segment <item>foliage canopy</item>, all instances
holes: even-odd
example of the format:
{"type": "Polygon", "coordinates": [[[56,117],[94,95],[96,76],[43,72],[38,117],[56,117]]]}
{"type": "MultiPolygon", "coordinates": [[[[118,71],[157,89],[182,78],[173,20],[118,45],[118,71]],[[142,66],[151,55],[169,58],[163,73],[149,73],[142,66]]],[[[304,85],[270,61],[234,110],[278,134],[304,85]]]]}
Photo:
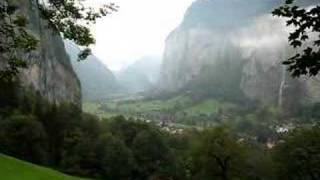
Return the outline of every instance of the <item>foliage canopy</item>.
{"type": "MultiPolygon", "coordinates": [[[[117,10],[118,7],[113,3],[104,5],[98,8],[89,7],[81,0],[50,0],[47,2],[40,0],[35,0],[36,7],[39,11],[42,18],[48,22],[50,28],[60,33],[63,38],[71,40],[77,44],[84,47],[84,50],[79,53],[79,60],[84,60],[92,53],[88,46],[95,43],[95,40],[91,32],[89,27],[99,19],[117,10]]],[[[2,57],[7,60],[6,66],[0,70],[0,78],[12,80],[19,72],[21,68],[27,68],[28,63],[27,61],[32,57],[28,57],[32,51],[36,50],[40,40],[33,36],[32,34],[27,28],[28,21],[26,15],[22,15],[17,12],[19,5],[9,0],[4,0],[0,2],[0,36],[2,39],[0,43],[0,50],[2,57]]]]}
{"type": "Polygon", "coordinates": [[[320,69],[320,11],[320,6],[318,5],[311,8],[302,8],[294,4],[295,0],[286,0],[284,5],[281,6],[273,11],[273,15],[276,16],[287,18],[287,26],[291,26],[294,27],[294,31],[290,33],[289,40],[291,46],[295,48],[299,48],[301,52],[283,62],[283,64],[288,66],[288,69],[291,73],[293,77],[298,77],[302,75],[315,76],[319,73],[320,69]]]}

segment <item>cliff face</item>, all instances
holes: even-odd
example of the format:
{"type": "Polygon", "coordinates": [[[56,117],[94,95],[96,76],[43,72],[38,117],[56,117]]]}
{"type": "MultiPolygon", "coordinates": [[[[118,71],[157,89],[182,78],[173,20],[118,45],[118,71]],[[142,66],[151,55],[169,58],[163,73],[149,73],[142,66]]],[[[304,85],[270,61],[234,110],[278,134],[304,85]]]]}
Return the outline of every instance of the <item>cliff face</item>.
{"type": "MultiPolygon", "coordinates": [[[[265,104],[277,104],[284,108],[290,109],[293,104],[297,104],[297,96],[301,102],[319,101],[320,100],[316,90],[320,86],[317,80],[292,79],[280,63],[293,55],[294,50],[290,48],[287,42],[288,31],[283,20],[276,19],[270,15],[271,10],[280,2],[276,0],[250,0],[246,1],[232,0],[227,1],[223,0],[198,0],[189,8],[181,25],[169,35],[167,39],[160,79],[159,86],[163,91],[169,91],[173,92],[185,89],[193,84],[193,89],[202,89],[212,86],[208,91],[215,91],[219,89],[216,95],[222,94],[227,91],[236,89],[247,98],[259,101],[265,104]]],[[[317,1],[309,0],[311,1],[301,1],[305,5],[311,4],[317,1]]]]}
{"type": "Polygon", "coordinates": [[[21,81],[25,87],[31,88],[40,93],[40,94],[51,102],[55,103],[68,102],[76,104],[80,106],[81,104],[81,89],[79,80],[73,70],[68,56],[64,48],[64,44],[58,33],[53,31],[48,28],[48,25],[40,16],[34,0],[25,0],[21,1],[16,1],[18,6],[18,13],[24,15],[28,20],[28,28],[30,31],[39,41],[38,47],[36,51],[28,56],[29,68],[23,71],[20,77],[21,81]]]}

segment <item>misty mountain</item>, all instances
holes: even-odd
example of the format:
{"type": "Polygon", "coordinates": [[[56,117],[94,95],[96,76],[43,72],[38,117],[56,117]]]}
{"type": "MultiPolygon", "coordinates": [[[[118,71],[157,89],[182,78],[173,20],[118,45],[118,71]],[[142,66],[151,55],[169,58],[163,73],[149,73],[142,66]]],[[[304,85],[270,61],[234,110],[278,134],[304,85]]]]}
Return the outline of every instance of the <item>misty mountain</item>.
{"type": "MultiPolygon", "coordinates": [[[[247,100],[257,101],[265,105],[273,105],[292,110],[300,103],[307,103],[320,101],[319,94],[316,90],[320,85],[316,80],[292,79],[286,71],[285,67],[280,63],[293,55],[294,51],[288,44],[287,38],[288,34],[285,22],[271,15],[272,9],[278,5],[280,1],[276,0],[248,0],[244,1],[238,0],[196,0],[187,11],[184,19],[181,25],[174,30],[167,38],[160,78],[158,86],[164,92],[178,92],[185,91],[205,97],[212,97],[226,100],[247,102],[247,100]],[[298,101],[295,97],[301,97],[298,101]]],[[[318,1],[313,0],[308,1],[300,1],[299,3],[305,5],[309,5],[318,1]]]]}
{"type": "Polygon", "coordinates": [[[78,54],[80,51],[79,47],[70,41],[65,41],[65,47],[70,57],[72,64],[73,68],[80,80],[82,88],[82,95],[84,100],[95,100],[107,98],[110,94],[116,92],[119,88],[118,84],[114,75],[97,57],[93,55],[89,56],[86,60],[78,62],[78,54]]]}
{"type": "Polygon", "coordinates": [[[275,7],[276,4],[280,4],[279,0],[244,0],[199,0],[195,1],[187,11],[182,25],[185,28],[191,28],[196,26],[209,27],[220,28],[224,28],[233,27],[241,25],[245,23],[249,23],[255,17],[260,14],[265,13],[271,12],[272,7],[275,7]]]}
{"type": "Polygon", "coordinates": [[[122,87],[127,91],[133,93],[140,92],[148,90],[154,86],[157,82],[158,81],[161,63],[161,58],[152,56],[147,56],[140,59],[139,59],[125,69],[121,71],[116,74],[118,80],[122,87]]]}
{"type": "MultiPolygon", "coordinates": [[[[183,22],[181,26],[185,28],[191,27],[190,28],[198,26],[216,28],[227,28],[236,27],[242,25],[247,25],[251,23],[254,18],[262,14],[269,14],[273,11],[274,7],[277,7],[285,1],[279,0],[196,0],[187,11],[183,22]]],[[[304,6],[316,4],[319,1],[315,0],[296,0],[297,5],[304,6]]]]}

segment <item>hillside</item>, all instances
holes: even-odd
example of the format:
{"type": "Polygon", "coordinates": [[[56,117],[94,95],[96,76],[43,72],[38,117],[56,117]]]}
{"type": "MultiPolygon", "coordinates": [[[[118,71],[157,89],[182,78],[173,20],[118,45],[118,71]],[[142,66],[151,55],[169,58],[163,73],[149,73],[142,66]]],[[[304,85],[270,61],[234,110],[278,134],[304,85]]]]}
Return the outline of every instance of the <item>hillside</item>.
{"type": "Polygon", "coordinates": [[[83,178],[79,178],[66,175],[54,170],[35,165],[4,155],[0,154],[0,179],[13,180],[80,180],[83,178]]]}
{"type": "Polygon", "coordinates": [[[91,100],[104,99],[108,97],[112,93],[113,93],[119,89],[116,79],[112,72],[94,55],[89,56],[85,61],[78,62],[78,54],[80,51],[79,47],[70,41],[65,41],[65,46],[71,60],[72,66],[80,80],[82,89],[82,95],[84,100],[91,100]]]}

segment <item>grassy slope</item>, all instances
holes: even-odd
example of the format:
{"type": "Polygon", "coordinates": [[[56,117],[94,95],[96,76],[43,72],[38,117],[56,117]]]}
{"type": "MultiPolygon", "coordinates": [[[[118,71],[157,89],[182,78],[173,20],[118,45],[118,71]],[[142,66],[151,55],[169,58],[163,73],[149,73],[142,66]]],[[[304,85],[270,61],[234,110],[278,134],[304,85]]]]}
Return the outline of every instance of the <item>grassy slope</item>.
{"type": "Polygon", "coordinates": [[[189,115],[206,114],[213,114],[217,113],[219,106],[220,105],[218,101],[210,99],[194,105],[185,110],[189,115]]]}
{"type": "Polygon", "coordinates": [[[231,103],[225,102],[220,102],[214,99],[209,99],[204,101],[203,101],[192,106],[184,110],[188,115],[199,115],[204,114],[208,115],[211,114],[215,114],[217,113],[219,109],[225,109],[225,110],[230,108],[235,107],[235,105],[231,103]]]}
{"type": "Polygon", "coordinates": [[[11,180],[85,180],[80,178],[79,178],[66,175],[54,170],[53,170],[28,163],[11,157],[0,154],[0,179],[11,180]]]}

